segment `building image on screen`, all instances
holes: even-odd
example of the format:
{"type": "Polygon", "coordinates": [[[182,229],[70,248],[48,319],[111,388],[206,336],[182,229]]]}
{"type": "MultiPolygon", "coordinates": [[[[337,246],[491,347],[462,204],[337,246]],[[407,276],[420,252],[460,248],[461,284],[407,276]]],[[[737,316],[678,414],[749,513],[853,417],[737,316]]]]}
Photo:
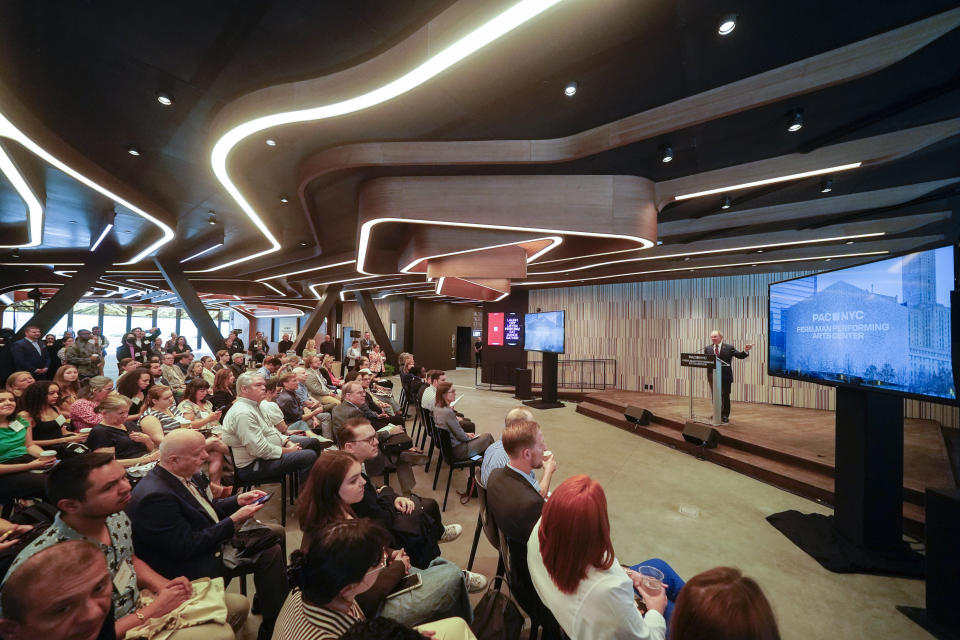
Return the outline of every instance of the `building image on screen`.
{"type": "Polygon", "coordinates": [[[524,327],[524,349],[528,351],[536,351],[558,353],[564,353],[564,311],[554,311],[553,312],[533,313],[525,314],[524,327]]]}
{"type": "Polygon", "coordinates": [[[913,395],[952,400],[957,398],[952,369],[950,292],[954,285],[953,248],[946,247],[859,266],[805,277],[770,285],[769,314],[770,374],[861,385],[913,395]]]}

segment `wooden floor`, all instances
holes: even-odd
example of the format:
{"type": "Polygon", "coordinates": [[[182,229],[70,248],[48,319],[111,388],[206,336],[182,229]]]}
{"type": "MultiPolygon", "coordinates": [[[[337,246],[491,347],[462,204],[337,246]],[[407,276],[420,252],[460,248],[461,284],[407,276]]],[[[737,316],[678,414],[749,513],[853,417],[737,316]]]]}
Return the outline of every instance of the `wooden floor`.
{"type": "MultiPolygon", "coordinates": [[[[689,416],[689,398],[677,396],[613,390],[585,394],[578,407],[578,412],[728,467],[807,497],[833,504],[834,444],[834,412],[828,411],[739,402],[732,403],[731,423],[717,427],[721,435],[720,445],[714,449],[704,449],[683,441],[682,429],[689,416]],[[639,426],[625,420],[623,414],[627,405],[648,409],[655,416],[648,427],[639,426]]],[[[927,487],[951,487],[955,484],[945,443],[938,423],[930,420],[906,419],[904,427],[904,526],[913,536],[922,534],[924,491],[927,487]]],[[[694,416],[712,415],[712,405],[708,399],[698,399],[694,405],[694,416]]]]}

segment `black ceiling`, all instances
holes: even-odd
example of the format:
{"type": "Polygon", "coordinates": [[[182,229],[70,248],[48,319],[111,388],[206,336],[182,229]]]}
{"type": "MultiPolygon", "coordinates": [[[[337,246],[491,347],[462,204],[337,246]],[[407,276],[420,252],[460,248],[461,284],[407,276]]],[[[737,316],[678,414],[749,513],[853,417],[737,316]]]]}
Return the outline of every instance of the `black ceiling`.
{"type": "MultiPolygon", "coordinates": [[[[956,29],[894,65],[858,79],[573,161],[550,165],[367,168],[336,173],[309,184],[306,212],[296,198],[298,165],[304,157],[328,147],[362,141],[411,140],[541,139],[567,136],[897,28],[956,7],[952,0],[886,3],[737,1],[725,6],[694,0],[610,0],[580,32],[566,24],[571,3],[563,3],[423,87],[431,107],[416,109],[413,96],[333,123],[290,126],[277,131],[278,148],[265,147],[260,136],[242,144],[230,168],[243,176],[284,249],[278,254],[222,272],[224,276],[261,277],[289,265],[355,250],[357,194],[362,182],[378,176],[520,173],[629,174],[661,181],[960,117],[960,31],[956,29]],[[804,109],[805,128],[787,134],[785,114],[797,106],[804,109]],[[716,34],[720,17],[736,12],[738,29],[726,38],[716,34]],[[662,164],[657,149],[667,142],[674,148],[674,162],[662,164]],[[525,43],[535,36],[547,42],[535,56],[526,52],[525,43]],[[580,92],[571,100],[562,95],[563,84],[577,79],[580,92]],[[543,37],[554,32],[573,34],[567,39],[543,37]]],[[[179,250],[186,252],[209,233],[208,211],[215,211],[226,236],[225,246],[210,255],[222,262],[265,244],[214,177],[210,167],[213,121],[226,104],[257,89],[349,68],[389,49],[452,5],[452,0],[361,0],[138,3],[90,0],[65,3],[39,2],[6,3],[0,27],[0,78],[35,117],[75,149],[174,215],[179,250]],[[159,90],[174,95],[173,107],[161,107],[154,98],[159,90]],[[139,158],[127,154],[129,144],[141,149],[139,158]]],[[[48,165],[44,168],[47,198],[44,245],[21,251],[22,259],[81,262],[110,201],[48,165]]],[[[959,139],[952,138],[893,162],[835,176],[833,197],[960,176],[959,139]]],[[[820,198],[817,178],[736,193],[734,205],[756,207],[820,198]]],[[[957,190],[947,187],[923,202],[893,210],[858,212],[865,219],[958,208],[957,190]]],[[[133,214],[120,212],[117,237],[127,257],[156,233],[133,214]]],[[[669,204],[661,213],[662,222],[720,214],[719,196],[669,204]]],[[[0,175],[0,231],[16,234],[24,206],[0,175]]],[[[724,236],[718,232],[664,238],[669,242],[688,242],[724,236]]],[[[752,231],[757,233],[798,227],[792,219],[752,231]]],[[[933,230],[955,240],[956,220],[933,230]]],[[[303,274],[295,291],[303,294],[312,274],[303,274]]]]}

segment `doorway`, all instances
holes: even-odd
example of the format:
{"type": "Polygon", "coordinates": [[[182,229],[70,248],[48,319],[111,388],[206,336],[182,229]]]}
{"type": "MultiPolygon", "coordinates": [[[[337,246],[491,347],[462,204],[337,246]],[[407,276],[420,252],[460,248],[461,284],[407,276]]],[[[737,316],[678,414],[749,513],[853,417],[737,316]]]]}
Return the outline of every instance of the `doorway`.
{"type": "Polygon", "coordinates": [[[471,327],[458,326],[456,333],[456,367],[473,367],[472,356],[472,331],[471,327]]]}

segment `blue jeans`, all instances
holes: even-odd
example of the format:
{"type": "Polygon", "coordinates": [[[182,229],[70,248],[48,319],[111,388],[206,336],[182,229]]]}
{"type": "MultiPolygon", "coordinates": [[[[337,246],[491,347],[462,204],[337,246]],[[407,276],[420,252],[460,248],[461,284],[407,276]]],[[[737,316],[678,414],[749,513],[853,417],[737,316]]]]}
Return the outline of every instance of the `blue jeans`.
{"type": "Polygon", "coordinates": [[[654,567],[660,570],[664,575],[663,581],[666,585],[666,593],[668,600],[664,614],[664,616],[669,630],[670,619],[676,599],[685,582],[672,568],[669,564],[658,558],[653,558],[639,563],[631,567],[632,570],[638,571],[639,567],[644,565],[654,567]]]}
{"type": "Polygon", "coordinates": [[[317,458],[317,454],[313,451],[307,450],[301,450],[292,452],[283,453],[279,459],[267,460],[259,459],[251,465],[238,470],[241,474],[240,482],[248,481],[255,482],[276,478],[296,471],[298,482],[301,487],[317,458]]]}
{"type": "Polygon", "coordinates": [[[473,616],[463,572],[457,565],[439,556],[431,562],[425,570],[411,567],[410,574],[419,573],[423,584],[414,590],[386,600],[378,614],[406,625],[411,626],[434,620],[457,616],[471,622],[473,616]]]}

